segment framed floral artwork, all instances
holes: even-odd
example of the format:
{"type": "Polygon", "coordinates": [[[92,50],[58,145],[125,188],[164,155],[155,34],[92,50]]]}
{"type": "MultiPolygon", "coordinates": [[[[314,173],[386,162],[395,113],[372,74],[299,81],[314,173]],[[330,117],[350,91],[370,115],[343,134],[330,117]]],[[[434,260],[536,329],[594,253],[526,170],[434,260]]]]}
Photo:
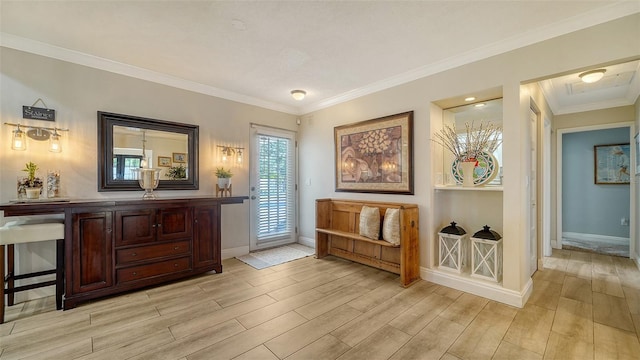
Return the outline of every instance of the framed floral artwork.
{"type": "Polygon", "coordinates": [[[158,156],[158,166],[161,167],[171,167],[171,157],[166,156],[158,156]]]}
{"type": "Polygon", "coordinates": [[[595,184],[629,184],[631,175],[630,158],[630,143],[624,144],[600,145],[594,146],[594,180],[595,184]]]}
{"type": "Polygon", "coordinates": [[[335,153],[335,177],[336,191],[379,193],[414,194],[413,169],[413,111],[336,127],[334,129],[335,153]]]}

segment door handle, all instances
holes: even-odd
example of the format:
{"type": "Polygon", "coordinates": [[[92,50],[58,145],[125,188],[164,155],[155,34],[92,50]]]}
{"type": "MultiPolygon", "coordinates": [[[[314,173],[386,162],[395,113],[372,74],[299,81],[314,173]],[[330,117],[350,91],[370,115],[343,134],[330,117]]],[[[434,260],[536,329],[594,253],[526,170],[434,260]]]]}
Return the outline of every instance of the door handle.
{"type": "Polygon", "coordinates": [[[255,194],[254,196],[253,194],[251,197],[251,200],[255,200],[256,198],[255,194]]]}

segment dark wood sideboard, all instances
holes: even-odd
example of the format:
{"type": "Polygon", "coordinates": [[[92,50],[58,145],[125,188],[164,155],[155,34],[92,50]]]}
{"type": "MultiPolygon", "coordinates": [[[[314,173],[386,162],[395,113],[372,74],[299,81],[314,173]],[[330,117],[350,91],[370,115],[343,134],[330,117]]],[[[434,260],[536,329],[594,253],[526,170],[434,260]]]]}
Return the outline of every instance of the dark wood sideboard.
{"type": "Polygon", "coordinates": [[[30,215],[65,214],[65,285],[64,309],[70,309],[85,301],[183,278],[211,271],[222,273],[220,221],[221,205],[242,203],[248,196],[232,197],[193,197],[150,200],[132,199],[108,200],[75,200],[63,202],[0,204],[0,210],[4,211],[4,217],[30,215]]]}

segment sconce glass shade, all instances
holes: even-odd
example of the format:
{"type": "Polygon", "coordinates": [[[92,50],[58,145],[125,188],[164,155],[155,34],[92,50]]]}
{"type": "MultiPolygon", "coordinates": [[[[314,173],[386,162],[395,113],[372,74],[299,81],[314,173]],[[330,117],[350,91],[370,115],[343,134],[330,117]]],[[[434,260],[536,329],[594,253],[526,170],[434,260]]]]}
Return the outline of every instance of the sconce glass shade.
{"type": "Polygon", "coordinates": [[[25,132],[22,131],[18,125],[18,128],[12,132],[11,148],[14,150],[22,150],[20,151],[26,150],[26,136],[25,132]]]}
{"type": "Polygon", "coordinates": [[[159,184],[160,177],[160,173],[161,169],[157,168],[140,168],[138,169],[133,169],[132,171],[136,176],[138,181],[141,188],[145,190],[143,197],[144,200],[151,200],[157,198],[153,191],[159,184]]]}
{"type": "Polygon", "coordinates": [[[60,141],[60,135],[55,132],[51,136],[49,140],[49,151],[54,153],[58,153],[62,152],[62,147],[60,141]]]}
{"type": "Polygon", "coordinates": [[[243,155],[242,150],[238,150],[236,156],[236,162],[238,165],[242,165],[243,161],[243,155]]]}

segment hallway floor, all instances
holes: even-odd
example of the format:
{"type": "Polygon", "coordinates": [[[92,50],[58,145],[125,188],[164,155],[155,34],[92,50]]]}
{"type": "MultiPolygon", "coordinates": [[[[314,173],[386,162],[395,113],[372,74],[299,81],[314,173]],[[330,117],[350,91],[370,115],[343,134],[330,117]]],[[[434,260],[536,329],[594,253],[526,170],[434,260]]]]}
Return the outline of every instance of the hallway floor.
{"type": "Polygon", "coordinates": [[[425,281],[420,281],[408,288],[399,287],[397,275],[330,256],[320,260],[310,257],[259,270],[234,259],[225,260],[223,274],[207,274],[187,280],[88,303],[67,311],[56,311],[53,297],[30,301],[7,308],[7,323],[0,325],[0,359],[259,359],[263,360],[294,359],[447,359],[637,359],[640,352],[640,272],[630,259],[557,249],[551,257],[545,259],[546,268],[535,273],[533,293],[526,306],[521,309],[425,281]]]}
{"type": "Polygon", "coordinates": [[[588,239],[578,238],[572,238],[562,237],[562,249],[583,251],[597,253],[607,255],[611,255],[629,258],[629,243],[624,244],[620,243],[596,241],[588,239]]]}

